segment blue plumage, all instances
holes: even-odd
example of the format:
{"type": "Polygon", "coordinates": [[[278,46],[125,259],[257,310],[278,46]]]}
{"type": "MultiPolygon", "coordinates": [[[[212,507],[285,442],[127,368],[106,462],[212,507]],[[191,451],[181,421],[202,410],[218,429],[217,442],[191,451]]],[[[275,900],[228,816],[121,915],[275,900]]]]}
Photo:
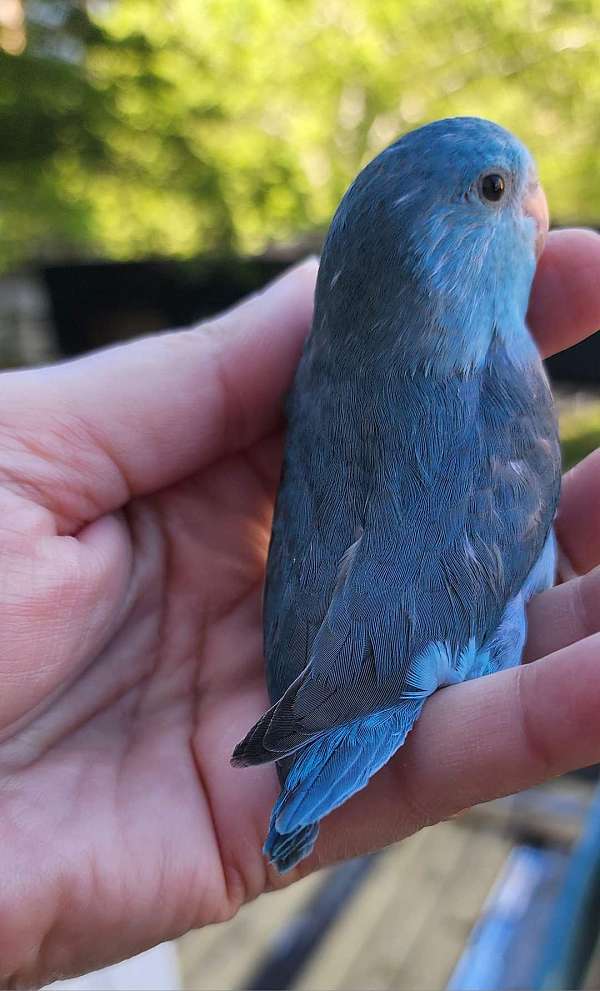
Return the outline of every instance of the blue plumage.
{"type": "Polygon", "coordinates": [[[283,788],[273,811],[265,852],[284,872],[313,849],[320,820],[363,786],[403,743],[429,696],[440,687],[519,663],[526,634],[526,600],[553,581],[554,551],[551,527],[559,492],[560,460],[552,398],[525,319],[540,223],[538,184],[528,152],[506,131],[484,120],[460,118],[440,121],[405,136],[363,170],[340,204],[326,241],[318,277],[315,316],[288,405],[289,431],[271,543],[265,598],[265,647],[271,707],[235,750],[234,764],[277,761],[283,788]]]}

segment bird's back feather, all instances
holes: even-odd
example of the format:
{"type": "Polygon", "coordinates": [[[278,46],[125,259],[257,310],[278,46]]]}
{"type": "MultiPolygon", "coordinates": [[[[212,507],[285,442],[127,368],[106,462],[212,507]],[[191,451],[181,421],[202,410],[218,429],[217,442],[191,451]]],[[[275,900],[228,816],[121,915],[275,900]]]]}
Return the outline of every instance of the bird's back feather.
{"type": "Polygon", "coordinates": [[[302,390],[292,411],[286,463],[279,496],[270,553],[265,608],[266,649],[273,706],[236,749],[235,763],[259,763],[293,754],[328,731],[434,691],[438,686],[466,678],[476,652],[497,629],[508,603],[519,593],[544,546],[556,507],[559,479],[558,445],[550,395],[540,363],[536,360],[524,371],[516,371],[504,349],[497,348],[480,374],[436,381],[428,377],[392,381],[369,392],[377,398],[342,440],[335,437],[335,418],[328,418],[324,396],[311,408],[310,390],[302,390]]]}

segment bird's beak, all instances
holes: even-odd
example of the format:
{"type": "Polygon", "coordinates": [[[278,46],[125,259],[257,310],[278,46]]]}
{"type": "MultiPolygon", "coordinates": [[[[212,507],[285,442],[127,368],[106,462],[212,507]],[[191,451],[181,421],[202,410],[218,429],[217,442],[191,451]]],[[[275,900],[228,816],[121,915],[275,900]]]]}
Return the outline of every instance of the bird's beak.
{"type": "Polygon", "coordinates": [[[523,211],[525,215],[530,217],[534,220],[536,227],[536,239],[535,243],[536,251],[536,257],[539,259],[544,248],[546,236],[549,228],[549,215],[548,206],[545,194],[538,180],[535,176],[529,182],[523,201],[523,211]]]}

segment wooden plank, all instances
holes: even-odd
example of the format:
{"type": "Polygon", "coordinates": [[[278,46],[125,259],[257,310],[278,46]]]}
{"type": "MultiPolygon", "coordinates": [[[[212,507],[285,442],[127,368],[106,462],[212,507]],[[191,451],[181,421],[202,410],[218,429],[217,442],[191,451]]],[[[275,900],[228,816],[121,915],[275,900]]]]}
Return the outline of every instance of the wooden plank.
{"type": "MultiPolygon", "coordinates": [[[[376,933],[366,946],[353,975],[353,987],[375,990],[407,986],[398,983],[396,975],[406,959],[412,959],[412,948],[423,932],[427,930],[429,919],[448,886],[448,879],[454,876],[458,864],[465,859],[471,839],[470,831],[451,821],[426,830],[426,842],[408,869],[399,873],[396,894],[379,923],[376,933]]],[[[426,953],[432,953],[429,946],[426,953]]]]}
{"type": "Polygon", "coordinates": [[[429,901],[429,910],[424,917],[418,934],[392,976],[388,987],[416,991],[429,991],[433,988],[445,987],[488,894],[510,851],[510,841],[501,836],[482,831],[466,830],[466,842],[434,899],[429,901]]]}
{"type": "Polygon", "coordinates": [[[293,986],[300,991],[317,988],[321,991],[328,988],[345,987],[348,980],[353,980],[353,971],[366,943],[370,941],[377,930],[381,917],[396,897],[400,878],[412,860],[417,860],[420,848],[427,844],[425,834],[421,833],[386,851],[379,858],[356,898],[349,903],[328,935],[327,939],[310,960],[293,986]]]}
{"type": "MultiPolygon", "coordinates": [[[[402,987],[413,988],[413,983],[398,984],[398,975],[404,965],[412,973],[413,945],[418,945],[423,956],[423,972],[427,971],[427,959],[432,953],[430,944],[423,948],[421,940],[430,920],[439,909],[440,902],[454,904],[455,898],[451,882],[458,876],[471,874],[465,867],[469,861],[474,839],[472,831],[454,821],[428,829],[385,854],[354,905],[351,905],[326,943],[305,970],[296,986],[300,989],[363,989],[371,991],[402,987]]],[[[509,846],[508,840],[493,834],[485,839],[493,864],[483,880],[476,880],[480,892],[474,900],[477,906],[482,902],[493,877],[509,846]]],[[[467,920],[455,929],[450,941],[440,954],[448,977],[459,954],[477,910],[469,905],[467,920]]],[[[427,981],[424,986],[429,988],[441,986],[427,981]]]]}
{"type": "MultiPolygon", "coordinates": [[[[429,989],[445,985],[511,843],[509,838],[493,830],[483,830],[467,817],[430,828],[381,854],[356,897],[352,898],[293,985],[299,991],[361,988],[370,991],[392,988],[429,989]]],[[[242,910],[233,921],[190,934],[178,942],[185,991],[224,991],[243,986],[284,925],[315,892],[323,879],[322,873],[284,891],[265,896],[242,910]]]]}
{"type": "Polygon", "coordinates": [[[243,985],[250,991],[276,991],[293,986],[306,963],[328,937],[341,913],[355,899],[360,897],[361,890],[378,860],[377,854],[354,859],[338,865],[318,887],[313,896],[302,905],[291,918],[283,919],[281,927],[271,942],[267,953],[257,969],[250,974],[243,985]]]}
{"type": "Polygon", "coordinates": [[[303,880],[283,891],[270,893],[243,907],[235,918],[228,922],[189,933],[177,941],[177,945],[184,991],[229,991],[233,988],[244,987],[245,979],[256,966],[284,920],[294,914],[307,898],[312,895],[326,875],[322,873],[303,880]]]}

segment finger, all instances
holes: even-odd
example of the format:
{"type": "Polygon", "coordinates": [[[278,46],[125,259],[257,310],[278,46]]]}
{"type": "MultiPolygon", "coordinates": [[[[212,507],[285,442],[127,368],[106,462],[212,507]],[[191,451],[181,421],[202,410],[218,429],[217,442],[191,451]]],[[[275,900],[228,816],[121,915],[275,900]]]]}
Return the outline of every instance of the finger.
{"type": "Polygon", "coordinates": [[[316,857],[309,866],[376,849],[411,834],[423,826],[448,818],[473,805],[515,792],[574,769],[596,763],[600,758],[600,633],[532,664],[438,691],[427,704],[421,719],[401,750],[384,769],[374,777],[368,788],[324,821],[316,857]]]}
{"type": "Polygon", "coordinates": [[[528,636],[524,657],[525,661],[535,660],[550,654],[600,632],[600,566],[584,575],[575,577],[534,597],[528,608],[528,636]]]}
{"type": "MultiPolygon", "coordinates": [[[[250,299],[207,324],[191,329],[143,339],[57,366],[3,375],[0,424],[31,436],[28,450],[42,448],[45,462],[56,463],[61,445],[67,453],[61,468],[66,475],[72,467],[73,479],[62,477],[61,488],[94,486],[95,513],[116,509],[132,495],[153,491],[181,478],[229,452],[243,448],[270,431],[281,416],[282,397],[289,386],[311,320],[317,261],[311,258],[250,299]],[[54,446],[47,451],[48,436],[54,446]]],[[[44,484],[44,471],[31,456],[22,466],[23,472],[36,470],[35,489],[53,488],[44,484]]],[[[11,479],[21,470],[11,453],[11,479]]]]}
{"type": "Polygon", "coordinates": [[[528,320],[544,357],[548,356],[571,346],[589,336],[600,328],[600,235],[590,230],[569,229],[551,232],[536,272],[529,308],[528,320]]]}
{"type": "Polygon", "coordinates": [[[558,540],[571,565],[576,573],[583,574],[600,564],[600,450],[597,450],[571,469],[564,477],[556,526],[558,540]]]}

